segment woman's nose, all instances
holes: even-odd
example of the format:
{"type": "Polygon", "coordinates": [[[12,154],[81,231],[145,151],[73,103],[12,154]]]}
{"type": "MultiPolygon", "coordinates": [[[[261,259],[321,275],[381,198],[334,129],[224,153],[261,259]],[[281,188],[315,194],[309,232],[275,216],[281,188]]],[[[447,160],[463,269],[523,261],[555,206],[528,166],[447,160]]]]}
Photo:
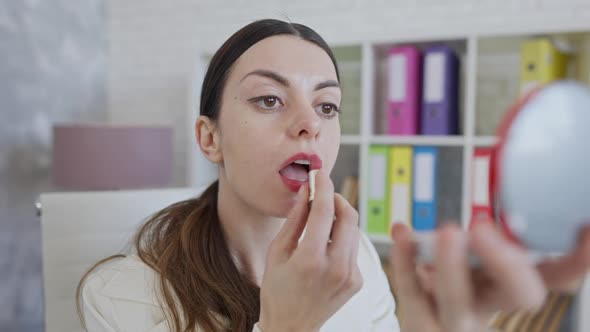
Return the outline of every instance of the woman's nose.
{"type": "Polygon", "coordinates": [[[301,106],[296,109],[292,110],[293,116],[289,129],[290,136],[297,138],[297,137],[312,138],[316,137],[319,133],[321,128],[321,120],[320,116],[316,113],[315,109],[309,105],[305,106],[301,106]]]}

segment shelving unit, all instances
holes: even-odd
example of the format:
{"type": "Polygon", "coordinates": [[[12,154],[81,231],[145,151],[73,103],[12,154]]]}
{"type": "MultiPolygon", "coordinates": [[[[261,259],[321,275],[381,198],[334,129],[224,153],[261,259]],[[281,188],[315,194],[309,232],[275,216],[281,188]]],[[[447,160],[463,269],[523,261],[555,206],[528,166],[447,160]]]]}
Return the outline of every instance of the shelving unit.
{"type": "Polygon", "coordinates": [[[464,146],[466,142],[465,137],[461,136],[403,136],[381,135],[373,135],[369,137],[369,144],[403,145],[410,145],[414,146],[419,145],[444,146],[464,146]]]}
{"type": "MultiPolygon", "coordinates": [[[[333,47],[337,58],[344,52],[346,66],[341,66],[342,76],[350,74],[351,67],[361,77],[360,96],[360,112],[350,112],[350,107],[347,103],[346,96],[353,87],[347,85],[348,79],[343,81],[343,121],[350,123],[350,117],[355,116],[360,123],[359,132],[352,135],[342,135],[342,145],[359,145],[358,172],[360,178],[359,209],[363,230],[367,228],[367,186],[362,185],[368,181],[368,170],[369,147],[374,144],[385,145],[432,146],[439,147],[441,151],[452,149],[460,149],[461,153],[453,159],[447,160],[453,165],[446,165],[448,169],[461,169],[459,190],[454,190],[455,197],[448,198],[456,201],[459,210],[455,213],[457,220],[464,228],[468,226],[471,213],[472,157],[475,148],[493,146],[497,140],[494,135],[497,125],[511,104],[517,99],[520,73],[520,44],[529,37],[548,36],[561,43],[565,42],[572,46],[584,41],[590,44],[587,34],[577,31],[555,34],[548,31],[533,31],[523,34],[493,36],[485,35],[466,35],[453,38],[421,38],[415,42],[411,39],[384,41],[368,41],[360,45],[337,45],[333,47]],[[386,52],[389,47],[402,44],[410,44],[420,47],[436,44],[445,44],[454,49],[461,61],[460,118],[460,135],[450,136],[393,136],[384,134],[383,117],[385,105],[386,73],[385,66],[386,52]],[[351,57],[350,53],[355,53],[357,58],[351,57]]],[[[380,235],[370,235],[376,245],[390,244],[389,237],[380,235]]],[[[342,165],[337,163],[333,173],[341,177],[342,165]]],[[[571,78],[581,78],[570,73],[571,78]]],[[[444,177],[439,177],[439,181],[445,181],[444,177]]],[[[355,90],[352,94],[356,95],[359,91],[355,90]]],[[[589,47],[583,46],[581,50],[589,47]]]]}
{"type": "Polygon", "coordinates": [[[474,146],[481,147],[483,147],[492,146],[498,142],[497,137],[493,136],[476,136],[478,137],[474,137],[473,142],[474,146]]]}

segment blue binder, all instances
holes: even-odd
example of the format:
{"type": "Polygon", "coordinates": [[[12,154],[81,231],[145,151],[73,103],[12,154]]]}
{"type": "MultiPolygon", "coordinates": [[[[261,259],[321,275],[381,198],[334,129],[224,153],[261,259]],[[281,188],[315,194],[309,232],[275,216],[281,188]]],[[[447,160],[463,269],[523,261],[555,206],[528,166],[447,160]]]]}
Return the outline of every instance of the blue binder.
{"type": "Polygon", "coordinates": [[[414,163],[413,194],[413,228],[417,231],[423,231],[434,230],[436,226],[437,214],[436,206],[437,196],[437,184],[438,148],[422,146],[420,147],[415,147],[413,159],[414,163]]]}

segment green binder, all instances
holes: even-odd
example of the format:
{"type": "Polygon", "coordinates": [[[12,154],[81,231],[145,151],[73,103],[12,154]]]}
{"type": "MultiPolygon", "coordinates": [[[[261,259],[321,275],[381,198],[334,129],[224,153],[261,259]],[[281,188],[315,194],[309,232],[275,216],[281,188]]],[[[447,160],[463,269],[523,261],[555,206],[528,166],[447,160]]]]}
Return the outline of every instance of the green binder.
{"type": "Polygon", "coordinates": [[[388,158],[389,146],[373,145],[369,147],[368,192],[368,206],[367,217],[368,225],[367,230],[369,234],[389,235],[388,211],[389,191],[387,187],[389,183],[388,174],[388,158]]]}

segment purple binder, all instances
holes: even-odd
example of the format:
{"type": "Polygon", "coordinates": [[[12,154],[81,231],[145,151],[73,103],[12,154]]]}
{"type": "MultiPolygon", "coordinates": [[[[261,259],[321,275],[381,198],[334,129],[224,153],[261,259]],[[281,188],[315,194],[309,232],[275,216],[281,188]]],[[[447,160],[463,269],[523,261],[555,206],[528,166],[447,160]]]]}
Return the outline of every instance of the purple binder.
{"type": "Polygon", "coordinates": [[[451,48],[443,45],[428,48],[424,51],[423,70],[423,88],[421,114],[421,134],[426,135],[458,135],[459,119],[458,111],[459,101],[459,61],[457,56],[451,48]]]}

